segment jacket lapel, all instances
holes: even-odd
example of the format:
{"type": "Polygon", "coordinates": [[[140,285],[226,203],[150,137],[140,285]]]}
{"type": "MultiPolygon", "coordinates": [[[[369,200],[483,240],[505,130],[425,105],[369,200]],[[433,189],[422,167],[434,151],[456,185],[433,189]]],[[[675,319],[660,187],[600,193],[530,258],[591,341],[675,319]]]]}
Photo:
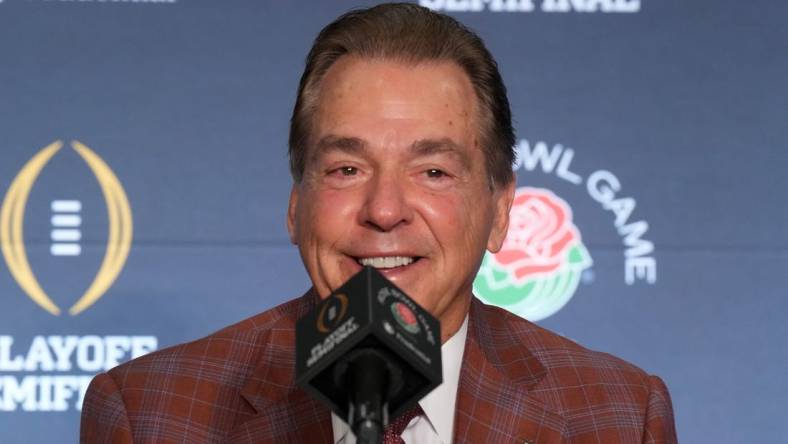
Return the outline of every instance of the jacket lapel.
{"type": "Polygon", "coordinates": [[[543,401],[531,395],[530,390],[546,375],[546,370],[530,352],[506,322],[506,316],[500,311],[489,308],[474,298],[470,308],[468,333],[458,388],[457,412],[455,418],[455,442],[521,442],[559,443],[567,421],[561,415],[550,410],[543,401]]]}
{"type": "Polygon", "coordinates": [[[301,298],[295,309],[283,316],[263,334],[259,341],[260,345],[259,359],[254,372],[241,390],[241,395],[254,410],[253,414],[241,420],[231,433],[228,442],[237,443],[256,443],[265,442],[288,443],[333,443],[333,435],[329,410],[314,400],[305,392],[296,386],[294,381],[295,357],[295,321],[314,306],[314,295],[310,292],[301,298]]]}

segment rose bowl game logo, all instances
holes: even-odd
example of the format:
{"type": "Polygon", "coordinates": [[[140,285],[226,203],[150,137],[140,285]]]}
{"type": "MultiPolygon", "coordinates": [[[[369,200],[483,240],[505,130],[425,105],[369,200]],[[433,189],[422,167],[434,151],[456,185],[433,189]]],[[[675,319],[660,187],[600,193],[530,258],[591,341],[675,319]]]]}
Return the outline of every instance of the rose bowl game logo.
{"type": "Polygon", "coordinates": [[[582,242],[580,233],[572,220],[572,210],[566,202],[547,189],[527,187],[517,188],[510,214],[510,224],[502,249],[496,254],[486,254],[474,283],[474,293],[485,302],[504,308],[531,321],[538,321],[553,315],[570,300],[578,286],[582,272],[593,264],[591,257],[582,242]]]}
{"type": "Polygon", "coordinates": [[[417,334],[420,330],[420,328],[415,313],[406,305],[400,302],[394,302],[390,307],[392,313],[398,324],[410,334],[417,334]]]}

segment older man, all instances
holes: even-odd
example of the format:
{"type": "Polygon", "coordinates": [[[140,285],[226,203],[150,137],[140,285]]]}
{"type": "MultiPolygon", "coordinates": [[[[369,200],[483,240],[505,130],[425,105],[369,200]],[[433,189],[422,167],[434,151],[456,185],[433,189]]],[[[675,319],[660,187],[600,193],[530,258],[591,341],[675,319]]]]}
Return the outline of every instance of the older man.
{"type": "Polygon", "coordinates": [[[496,252],[504,241],[515,184],[511,168],[514,138],[506,92],[495,63],[480,39],[453,19],[414,5],[393,4],[352,12],[339,18],[320,33],[307,59],[293,115],[290,138],[291,167],[294,181],[286,220],[291,239],[297,246],[314,287],[304,296],[197,341],[154,353],[95,377],[83,406],[82,442],[355,442],[346,424],[294,385],[294,324],[297,318],[366,265],[375,267],[441,320],[444,383],[420,402],[420,408],[387,430],[384,442],[442,443],[485,442],[667,443],[676,441],[669,395],[662,381],[616,358],[588,350],[499,309],[483,305],[472,296],[472,284],[485,250],[496,252]]]}

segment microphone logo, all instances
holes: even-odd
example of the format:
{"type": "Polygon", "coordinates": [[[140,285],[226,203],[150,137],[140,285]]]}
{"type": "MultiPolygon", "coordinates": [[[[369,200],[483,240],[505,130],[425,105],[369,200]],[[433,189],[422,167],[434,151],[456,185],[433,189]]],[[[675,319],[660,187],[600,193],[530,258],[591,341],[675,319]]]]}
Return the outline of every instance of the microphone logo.
{"type": "Polygon", "coordinates": [[[317,317],[317,330],[322,333],[327,333],[335,329],[344,318],[348,307],[348,296],[342,293],[331,294],[328,300],[325,301],[317,317]]]}
{"type": "Polygon", "coordinates": [[[415,335],[420,332],[420,327],[415,313],[406,305],[400,302],[395,302],[389,306],[394,318],[401,327],[410,334],[415,335]]]}

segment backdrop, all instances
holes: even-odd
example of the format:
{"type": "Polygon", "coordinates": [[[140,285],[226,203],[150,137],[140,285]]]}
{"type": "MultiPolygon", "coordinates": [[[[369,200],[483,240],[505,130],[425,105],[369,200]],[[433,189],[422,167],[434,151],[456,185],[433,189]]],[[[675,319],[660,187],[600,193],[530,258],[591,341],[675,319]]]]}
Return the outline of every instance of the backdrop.
{"type": "MultiPolygon", "coordinates": [[[[680,440],[693,443],[785,442],[785,412],[788,407],[787,352],[788,198],[786,109],[788,105],[788,3],[765,0],[423,0],[423,4],[450,13],[480,33],[496,57],[507,85],[518,132],[518,198],[512,213],[512,229],[503,253],[486,258],[474,288],[479,297],[532,319],[588,347],[612,353],[664,378],[672,394],[680,440]]],[[[178,0],[0,0],[0,241],[0,427],[3,442],[77,442],[81,398],[91,376],[132,357],[207,334],[301,294],[310,284],[285,229],[285,209],[290,185],[286,154],[288,121],[305,55],[317,31],[340,13],[366,2],[294,2],[178,0]]]]}

